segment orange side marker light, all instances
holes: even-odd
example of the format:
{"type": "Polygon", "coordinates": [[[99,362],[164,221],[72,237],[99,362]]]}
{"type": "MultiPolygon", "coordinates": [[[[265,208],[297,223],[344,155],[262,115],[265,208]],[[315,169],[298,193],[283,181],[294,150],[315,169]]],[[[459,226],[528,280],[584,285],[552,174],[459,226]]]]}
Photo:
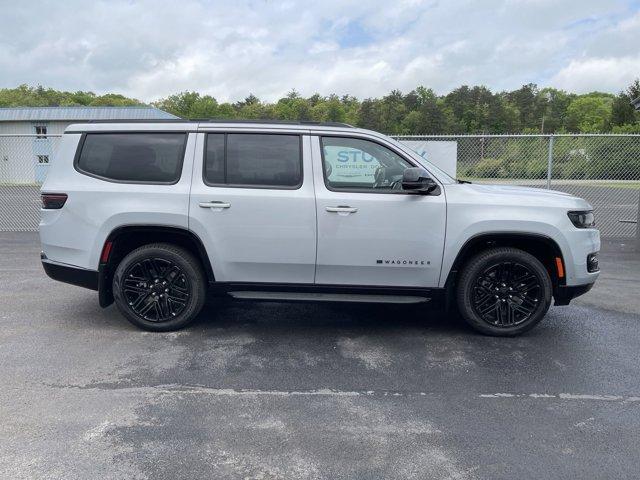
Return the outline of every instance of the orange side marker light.
{"type": "Polygon", "coordinates": [[[563,265],[562,260],[560,257],[555,257],[556,266],[557,270],[558,278],[564,278],[565,274],[563,265]]]}

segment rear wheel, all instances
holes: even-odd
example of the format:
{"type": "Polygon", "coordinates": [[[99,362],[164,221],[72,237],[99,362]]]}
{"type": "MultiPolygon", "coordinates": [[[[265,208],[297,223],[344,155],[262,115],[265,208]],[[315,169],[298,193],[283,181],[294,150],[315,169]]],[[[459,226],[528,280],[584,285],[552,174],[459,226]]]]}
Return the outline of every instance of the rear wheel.
{"type": "Polygon", "coordinates": [[[457,303],[461,314],[468,324],[482,333],[498,336],[512,336],[520,334],[532,328],[542,320],[549,308],[552,296],[552,282],[546,269],[539,260],[530,254],[518,249],[505,247],[487,250],[470,259],[463,269],[457,287],[457,303]]]}
{"type": "Polygon", "coordinates": [[[128,254],[119,264],[114,275],[113,282],[114,300],[121,313],[133,324],[144,329],[154,331],[170,331],[184,327],[193,320],[203,307],[206,294],[206,282],[201,266],[194,256],[185,249],[168,244],[151,244],[140,247],[128,254]]]}

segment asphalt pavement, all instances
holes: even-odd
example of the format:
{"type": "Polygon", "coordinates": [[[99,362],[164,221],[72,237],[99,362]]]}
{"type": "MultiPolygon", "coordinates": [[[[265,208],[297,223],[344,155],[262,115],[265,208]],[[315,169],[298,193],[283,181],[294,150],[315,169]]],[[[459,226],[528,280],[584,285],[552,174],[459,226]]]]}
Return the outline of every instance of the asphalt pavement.
{"type": "Polygon", "coordinates": [[[545,478],[636,479],[640,470],[640,294],[640,255],[624,246],[606,244],[601,259],[603,273],[594,290],[570,306],[552,308],[546,320],[527,335],[510,339],[485,337],[472,332],[460,320],[422,307],[338,304],[262,303],[221,300],[208,306],[194,325],[180,332],[159,334],[140,331],[125,321],[114,308],[100,309],[96,293],[49,280],[41,269],[36,234],[0,233],[0,479],[105,479],[256,478],[336,479],[421,478],[482,479],[545,478]]]}

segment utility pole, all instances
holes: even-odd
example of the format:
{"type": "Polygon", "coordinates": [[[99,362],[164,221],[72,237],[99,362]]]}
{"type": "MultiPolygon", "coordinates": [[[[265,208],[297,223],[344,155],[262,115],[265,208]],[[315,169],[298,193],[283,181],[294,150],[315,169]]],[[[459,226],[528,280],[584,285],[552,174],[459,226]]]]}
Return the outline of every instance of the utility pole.
{"type": "Polygon", "coordinates": [[[544,130],[545,116],[547,110],[548,104],[551,100],[552,96],[551,92],[547,91],[544,95],[545,100],[546,100],[542,115],[541,128],[541,134],[544,134],[544,130]]]}

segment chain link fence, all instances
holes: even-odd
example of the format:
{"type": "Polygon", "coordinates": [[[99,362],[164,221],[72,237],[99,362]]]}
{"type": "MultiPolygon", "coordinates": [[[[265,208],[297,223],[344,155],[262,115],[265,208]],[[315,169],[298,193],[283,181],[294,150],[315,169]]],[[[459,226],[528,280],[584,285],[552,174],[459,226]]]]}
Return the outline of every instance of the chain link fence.
{"type": "MultiPolygon", "coordinates": [[[[586,199],[595,207],[598,227],[604,237],[629,238],[640,237],[637,223],[640,200],[640,135],[443,135],[439,136],[404,136],[395,138],[404,142],[455,142],[454,154],[457,162],[457,177],[479,183],[494,183],[554,189],[570,193],[586,199]]],[[[46,175],[60,141],[61,135],[0,135],[0,231],[36,231],[39,223],[39,189],[46,175]]]]}
{"type": "Polygon", "coordinates": [[[640,135],[628,135],[565,134],[561,135],[480,135],[402,136],[394,138],[412,145],[415,141],[426,142],[456,142],[457,178],[474,182],[525,186],[551,189],[569,193],[585,199],[593,205],[596,213],[596,221],[603,237],[628,238],[638,237],[639,233],[637,224],[640,199],[640,135]]]}
{"type": "Polygon", "coordinates": [[[40,217],[40,186],[46,177],[47,172],[61,139],[61,135],[0,135],[0,231],[37,231],[40,217]]]}

